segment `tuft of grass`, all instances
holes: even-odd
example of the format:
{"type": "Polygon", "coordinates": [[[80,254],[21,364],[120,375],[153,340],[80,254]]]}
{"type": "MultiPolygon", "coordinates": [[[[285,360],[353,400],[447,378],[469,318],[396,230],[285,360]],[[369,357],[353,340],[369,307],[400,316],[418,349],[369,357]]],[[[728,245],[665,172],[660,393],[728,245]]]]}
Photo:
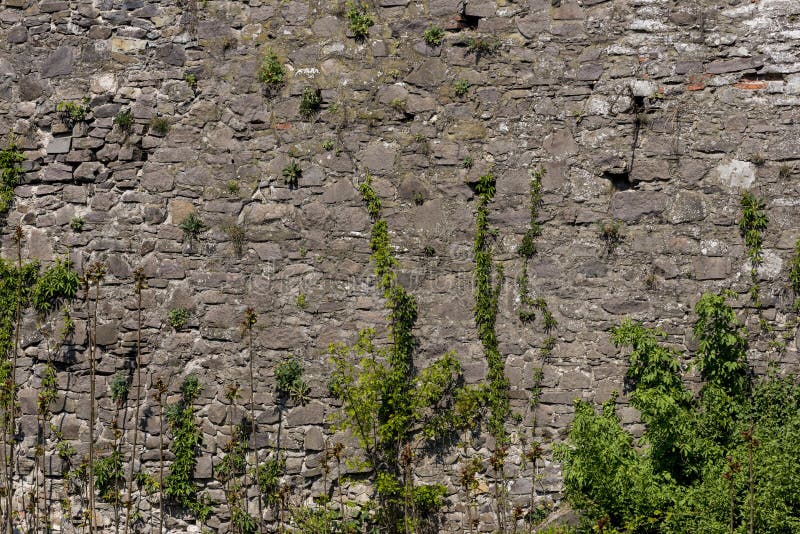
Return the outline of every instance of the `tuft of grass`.
{"type": "Polygon", "coordinates": [[[468,92],[470,85],[468,81],[464,79],[457,79],[453,85],[453,89],[455,96],[460,97],[465,96],[468,92]]]}
{"type": "Polygon", "coordinates": [[[159,136],[165,136],[169,131],[171,127],[171,123],[167,118],[163,117],[156,117],[150,120],[149,127],[149,131],[159,136]]]}
{"type": "Polygon", "coordinates": [[[126,132],[130,132],[134,121],[133,120],[132,112],[129,110],[125,110],[119,112],[114,119],[114,124],[116,124],[121,131],[126,132]]]}

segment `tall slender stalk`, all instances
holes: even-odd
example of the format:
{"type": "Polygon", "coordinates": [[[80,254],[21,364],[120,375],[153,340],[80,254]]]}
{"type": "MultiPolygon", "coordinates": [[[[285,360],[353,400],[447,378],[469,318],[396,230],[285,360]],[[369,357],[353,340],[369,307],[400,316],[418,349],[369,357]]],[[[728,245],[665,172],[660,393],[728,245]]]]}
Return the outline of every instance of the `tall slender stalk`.
{"type": "Polygon", "coordinates": [[[141,359],[142,304],[142,292],[146,280],[143,268],[139,268],[134,271],[135,289],[137,300],[137,327],[136,350],[135,372],[136,376],[136,402],[133,423],[133,438],[127,485],[126,517],[125,528],[125,534],[129,533],[130,528],[133,516],[138,516],[139,506],[139,502],[137,498],[135,508],[132,513],[134,470],[137,454],[139,422],[142,394],[141,359]]]}
{"type": "MultiPolygon", "coordinates": [[[[254,374],[253,333],[253,327],[257,321],[257,313],[251,308],[245,309],[245,319],[243,325],[247,332],[248,336],[248,355],[249,359],[250,399],[251,441],[252,465],[254,476],[254,482],[257,483],[258,463],[258,455],[256,442],[257,426],[255,416],[255,410],[254,393],[255,387],[254,374]]],[[[258,529],[259,533],[263,533],[263,504],[260,494],[258,500],[258,529]]],[[[245,469],[244,479],[245,495],[246,495],[248,485],[247,474],[247,469],[245,469]]]]}
{"type": "Polygon", "coordinates": [[[100,281],[106,272],[106,266],[100,261],[91,264],[85,276],[85,289],[87,293],[87,306],[89,299],[89,286],[93,284],[95,289],[94,302],[94,307],[92,311],[89,341],[90,355],[90,406],[89,429],[89,461],[88,470],[89,502],[89,534],[94,534],[96,518],[94,470],[95,456],[94,444],[95,434],[96,402],[96,339],[100,281]]]}
{"type": "Polygon", "coordinates": [[[8,419],[4,433],[4,438],[8,447],[7,468],[6,478],[7,482],[7,526],[9,534],[13,532],[13,507],[15,464],[14,458],[16,426],[16,397],[17,386],[16,377],[17,361],[20,343],[20,332],[22,308],[22,254],[21,247],[23,240],[23,234],[22,227],[18,225],[15,229],[13,238],[16,245],[17,259],[17,271],[14,345],[13,349],[12,366],[10,377],[10,397],[7,412],[8,419]]]}
{"type": "Polygon", "coordinates": [[[159,528],[158,533],[162,534],[164,530],[164,501],[163,497],[164,477],[164,398],[167,391],[167,385],[160,376],[156,382],[156,399],[159,406],[159,528]]]}

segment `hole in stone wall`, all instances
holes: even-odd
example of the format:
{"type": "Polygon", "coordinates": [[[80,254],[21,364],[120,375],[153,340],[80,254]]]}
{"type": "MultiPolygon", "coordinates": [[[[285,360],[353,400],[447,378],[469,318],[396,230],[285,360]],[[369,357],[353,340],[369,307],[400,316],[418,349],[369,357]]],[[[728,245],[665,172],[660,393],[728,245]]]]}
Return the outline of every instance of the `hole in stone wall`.
{"type": "Polygon", "coordinates": [[[785,75],[780,73],[761,73],[755,74],[746,75],[742,77],[741,81],[745,82],[750,81],[785,81],[785,75]]]}
{"type": "Polygon", "coordinates": [[[603,172],[602,177],[609,180],[615,191],[624,191],[632,189],[633,185],[630,181],[629,171],[626,170],[618,172],[608,171],[603,172]]]}

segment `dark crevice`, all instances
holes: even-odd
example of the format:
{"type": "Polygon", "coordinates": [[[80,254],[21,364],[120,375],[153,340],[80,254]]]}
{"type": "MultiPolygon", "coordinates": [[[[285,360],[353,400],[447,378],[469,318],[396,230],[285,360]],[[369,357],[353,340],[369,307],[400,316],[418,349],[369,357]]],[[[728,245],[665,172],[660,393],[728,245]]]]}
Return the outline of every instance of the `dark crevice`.
{"type": "Polygon", "coordinates": [[[746,75],[741,78],[741,81],[785,81],[785,74],[779,73],[769,72],[771,73],[762,73],[752,74],[746,75]]]}
{"type": "Polygon", "coordinates": [[[602,177],[609,180],[616,192],[629,190],[633,188],[633,185],[630,180],[630,173],[627,169],[619,172],[609,171],[604,171],[602,177]]]}

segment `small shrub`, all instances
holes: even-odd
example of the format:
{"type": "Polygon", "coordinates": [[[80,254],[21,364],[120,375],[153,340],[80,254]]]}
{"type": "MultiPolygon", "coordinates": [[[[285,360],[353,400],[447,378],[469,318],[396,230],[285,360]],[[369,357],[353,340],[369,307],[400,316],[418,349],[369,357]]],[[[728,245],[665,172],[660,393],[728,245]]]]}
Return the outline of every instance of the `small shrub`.
{"type": "Polygon", "coordinates": [[[466,169],[471,169],[473,166],[474,162],[474,158],[471,156],[466,156],[462,162],[462,167],[466,169]]]}
{"type": "Polygon", "coordinates": [[[112,400],[113,400],[118,407],[124,404],[128,397],[130,386],[127,374],[121,373],[116,373],[112,379],[109,385],[112,400]]]}
{"type": "Polygon", "coordinates": [[[346,15],[349,22],[349,28],[355,40],[362,41],[368,36],[370,27],[374,25],[374,22],[366,7],[360,4],[353,4],[351,3],[346,15]]]}
{"type": "Polygon", "coordinates": [[[307,309],[308,303],[306,294],[302,293],[296,297],[296,303],[297,307],[303,310],[307,309]]]}
{"type": "Polygon", "coordinates": [[[279,62],[278,57],[273,51],[268,49],[262,61],[258,73],[258,80],[273,90],[283,84],[285,80],[286,71],[284,66],[279,62]]]}
{"type": "Polygon", "coordinates": [[[233,194],[234,195],[239,193],[240,189],[239,183],[235,180],[232,179],[226,182],[226,189],[229,194],[233,194]]]}
{"type": "Polygon", "coordinates": [[[188,73],[184,75],[184,80],[189,86],[192,90],[195,90],[197,86],[197,78],[195,74],[193,73],[188,73]]]}
{"type": "Polygon", "coordinates": [[[116,115],[114,119],[114,123],[118,126],[121,131],[126,132],[130,132],[133,124],[133,116],[130,110],[124,110],[126,111],[121,111],[116,115]]]}
{"type": "Polygon", "coordinates": [[[494,54],[500,49],[500,41],[495,37],[469,37],[463,42],[466,46],[469,53],[476,55],[476,60],[483,56],[489,56],[494,54]]]}
{"type": "Polygon", "coordinates": [[[171,327],[176,331],[180,330],[185,327],[188,321],[189,315],[189,311],[185,308],[181,307],[171,309],[168,314],[168,322],[171,327]]]}
{"type": "Polygon", "coordinates": [[[460,97],[465,96],[468,92],[470,85],[468,81],[464,79],[459,79],[454,82],[453,89],[455,96],[460,97]]]}
{"type": "Polygon", "coordinates": [[[281,399],[285,401],[288,397],[300,404],[306,403],[308,396],[309,388],[302,378],[302,369],[298,360],[294,356],[289,355],[276,365],[275,369],[276,389],[281,399]]]}
{"type": "Polygon", "coordinates": [[[290,188],[294,188],[298,186],[299,179],[302,174],[302,170],[300,166],[294,159],[292,162],[283,169],[282,173],[285,182],[290,188]]]}
{"type": "Polygon", "coordinates": [[[327,151],[331,151],[335,148],[335,144],[333,140],[325,140],[322,144],[322,148],[327,151]]]}
{"type": "Polygon", "coordinates": [[[167,118],[163,117],[156,117],[150,120],[149,128],[151,132],[159,136],[163,136],[167,134],[171,126],[170,122],[167,118]]]}
{"type": "Polygon", "coordinates": [[[428,245],[423,248],[423,254],[428,257],[432,257],[436,255],[436,252],[433,246],[429,245],[428,245]]]}
{"type": "Polygon", "coordinates": [[[437,26],[431,26],[424,32],[423,37],[424,41],[430,46],[433,47],[441,45],[443,41],[444,35],[444,30],[437,26]]]}
{"type": "Polygon", "coordinates": [[[224,230],[230,239],[235,253],[237,257],[242,257],[245,238],[245,233],[244,228],[235,224],[224,227],[224,230]]]}
{"type": "Polygon", "coordinates": [[[179,227],[183,232],[186,239],[191,243],[201,233],[207,229],[207,227],[203,221],[194,213],[191,213],[183,219],[179,225],[179,227]]]}
{"type": "Polygon", "coordinates": [[[423,205],[425,201],[425,197],[423,193],[418,191],[414,195],[413,200],[415,205],[419,206],[423,205]]]}
{"type": "Polygon", "coordinates": [[[785,180],[789,178],[793,171],[793,167],[787,164],[782,164],[779,170],[778,176],[781,180],[785,180]]]}
{"type": "Polygon", "coordinates": [[[85,224],[85,218],[78,216],[74,216],[70,221],[69,225],[72,230],[76,232],[80,232],[83,231],[85,224]]]}
{"type": "Polygon", "coordinates": [[[312,87],[307,87],[303,89],[299,109],[301,116],[308,118],[312,116],[320,110],[322,102],[322,99],[320,90],[312,87]]]}
{"type": "Polygon", "coordinates": [[[61,102],[57,105],[56,110],[64,123],[71,126],[79,122],[85,121],[91,110],[88,104],[90,100],[86,97],[79,103],[64,101],[61,102]]]}
{"type": "Polygon", "coordinates": [[[607,252],[609,253],[613,252],[617,245],[623,240],[622,229],[622,221],[605,221],[607,222],[598,223],[598,230],[601,240],[605,243],[607,252]]]}

